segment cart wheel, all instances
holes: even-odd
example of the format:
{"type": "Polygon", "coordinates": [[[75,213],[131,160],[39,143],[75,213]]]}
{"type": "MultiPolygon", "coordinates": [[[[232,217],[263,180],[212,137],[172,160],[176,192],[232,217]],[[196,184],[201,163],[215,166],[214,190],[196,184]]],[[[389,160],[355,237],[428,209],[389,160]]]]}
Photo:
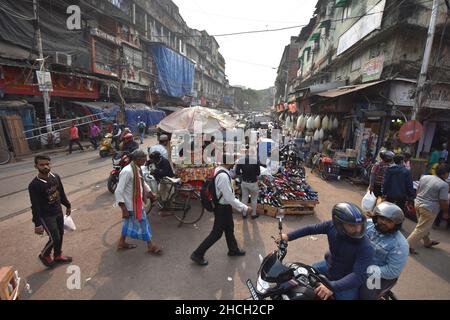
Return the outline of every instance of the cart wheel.
{"type": "Polygon", "coordinates": [[[200,205],[199,210],[191,210],[192,208],[190,202],[191,198],[195,200],[195,199],[200,200],[200,193],[194,190],[191,197],[182,197],[180,202],[176,201],[179,203],[184,203],[184,208],[180,208],[180,210],[175,211],[175,215],[176,219],[180,222],[179,227],[183,224],[193,224],[199,221],[202,217],[204,213],[204,208],[200,205]]]}

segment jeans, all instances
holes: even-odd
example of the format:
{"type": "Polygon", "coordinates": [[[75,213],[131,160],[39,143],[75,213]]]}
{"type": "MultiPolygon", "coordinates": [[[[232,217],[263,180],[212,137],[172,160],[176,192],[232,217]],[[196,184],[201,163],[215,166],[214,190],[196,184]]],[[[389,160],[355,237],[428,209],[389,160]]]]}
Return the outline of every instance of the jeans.
{"type": "MultiPolygon", "coordinates": [[[[336,300],[358,300],[359,292],[359,288],[353,288],[355,289],[351,289],[343,291],[337,292],[333,291],[336,300]]],[[[331,281],[330,276],[329,274],[327,262],[324,260],[319,262],[312,265],[315,269],[317,269],[320,273],[324,275],[331,281]]]]}
{"type": "Polygon", "coordinates": [[[140,143],[143,144],[145,133],[143,132],[141,133],[140,134],[140,143]]]}
{"type": "Polygon", "coordinates": [[[90,141],[96,151],[97,147],[98,149],[98,142],[96,137],[90,137],[90,141]]]}

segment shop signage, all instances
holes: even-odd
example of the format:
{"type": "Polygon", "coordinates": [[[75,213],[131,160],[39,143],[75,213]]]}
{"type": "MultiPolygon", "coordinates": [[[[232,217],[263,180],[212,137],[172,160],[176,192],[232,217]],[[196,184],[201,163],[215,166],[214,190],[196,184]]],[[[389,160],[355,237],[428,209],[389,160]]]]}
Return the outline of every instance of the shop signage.
{"type": "Polygon", "coordinates": [[[423,133],[423,128],[419,121],[413,120],[409,121],[403,125],[400,129],[399,134],[400,139],[403,143],[410,144],[417,142],[422,137],[423,133]]]}
{"type": "Polygon", "coordinates": [[[53,91],[52,81],[50,72],[42,71],[36,71],[37,78],[39,87],[39,91],[43,92],[46,91],[53,91]]]}
{"type": "Polygon", "coordinates": [[[367,82],[377,80],[379,80],[381,76],[383,70],[384,62],[384,56],[380,56],[369,60],[364,66],[363,68],[362,77],[362,82],[367,82]]]}
{"type": "MultiPolygon", "coordinates": [[[[441,109],[448,109],[450,106],[450,86],[446,85],[434,85],[431,90],[431,91],[425,98],[423,105],[423,107],[441,109]]],[[[412,98],[416,88],[416,83],[395,83],[392,87],[391,94],[391,98],[397,105],[404,106],[414,106],[414,99],[412,98]]]]}
{"type": "Polygon", "coordinates": [[[114,36],[106,33],[103,31],[97,28],[92,28],[91,31],[91,35],[102,39],[115,44],[119,46],[121,45],[121,40],[114,36]]]}
{"type": "MultiPolygon", "coordinates": [[[[98,99],[99,95],[98,83],[96,81],[80,77],[51,73],[51,84],[47,83],[47,89],[49,84],[52,89],[50,90],[51,96],[98,99]]],[[[29,76],[29,70],[24,70],[23,68],[13,67],[3,67],[4,76],[0,81],[0,89],[4,91],[7,94],[17,94],[38,96],[42,96],[42,93],[33,76],[29,76]]],[[[44,76],[44,79],[49,76],[44,76]]]]}
{"type": "Polygon", "coordinates": [[[340,55],[357,43],[365,37],[375,30],[380,28],[381,26],[386,0],[381,0],[378,4],[373,7],[360,19],[352,26],[340,37],[337,50],[337,55],[340,55]]]}

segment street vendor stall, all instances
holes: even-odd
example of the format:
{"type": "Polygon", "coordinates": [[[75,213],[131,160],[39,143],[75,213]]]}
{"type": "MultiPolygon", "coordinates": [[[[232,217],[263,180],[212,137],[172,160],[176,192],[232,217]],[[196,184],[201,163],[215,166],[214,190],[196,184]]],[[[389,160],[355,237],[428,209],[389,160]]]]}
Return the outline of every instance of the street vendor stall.
{"type": "MultiPolygon", "coordinates": [[[[229,115],[221,113],[216,110],[198,106],[194,107],[186,108],[173,113],[164,119],[159,123],[158,128],[170,134],[171,138],[170,149],[172,153],[171,160],[173,161],[175,174],[177,177],[181,178],[183,182],[188,183],[200,190],[203,181],[213,174],[216,164],[213,157],[203,157],[204,148],[208,145],[214,143],[215,147],[215,152],[222,154],[222,144],[218,141],[212,142],[211,137],[215,134],[221,134],[224,130],[233,129],[237,126],[236,120],[229,115]],[[191,146],[188,151],[182,149],[187,146],[191,146]],[[191,140],[186,143],[186,139],[191,140]]],[[[213,149],[213,146],[208,149],[213,149]]]]}
{"type": "Polygon", "coordinates": [[[315,206],[319,203],[318,198],[318,192],[312,189],[310,185],[306,181],[305,170],[303,166],[298,168],[282,168],[281,172],[275,175],[265,175],[260,177],[259,184],[260,190],[258,200],[258,210],[260,214],[266,214],[273,217],[279,214],[292,215],[298,215],[313,214],[315,206]]]}

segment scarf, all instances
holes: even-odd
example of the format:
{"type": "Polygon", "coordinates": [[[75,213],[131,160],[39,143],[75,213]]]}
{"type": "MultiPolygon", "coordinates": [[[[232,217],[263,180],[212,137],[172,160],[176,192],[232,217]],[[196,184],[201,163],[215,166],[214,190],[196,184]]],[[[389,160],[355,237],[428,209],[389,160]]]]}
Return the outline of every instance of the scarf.
{"type": "Polygon", "coordinates": [[[140,169],[136,166],[135,162],[134,161],[131,163],[131,167],[133,172],[133,189],[132,194],[133,206],[133,210],[135,218],[140,221],[142,220],[143,200],[141,185],[140,169]]]}

